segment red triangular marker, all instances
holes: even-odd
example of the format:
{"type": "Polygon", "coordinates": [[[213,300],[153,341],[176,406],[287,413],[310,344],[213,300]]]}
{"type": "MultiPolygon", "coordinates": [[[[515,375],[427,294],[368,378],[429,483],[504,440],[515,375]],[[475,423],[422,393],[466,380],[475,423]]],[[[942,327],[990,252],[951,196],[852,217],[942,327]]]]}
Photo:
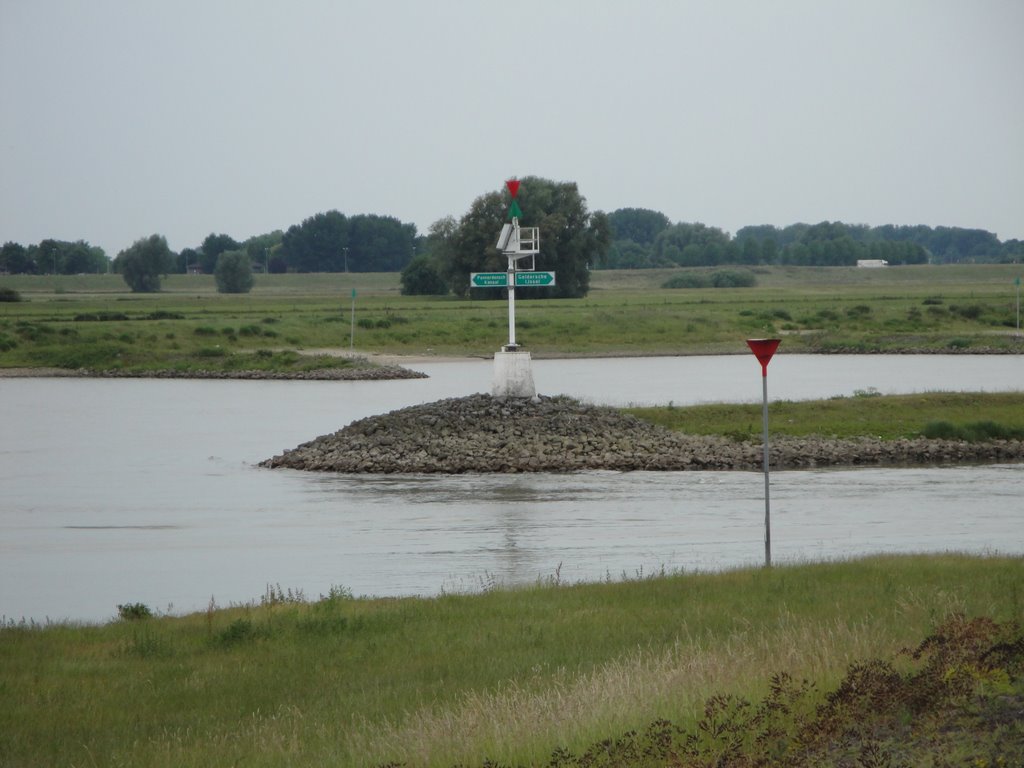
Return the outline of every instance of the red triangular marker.
{"type": "Polygon", "coordinates": [[[516,198],[519,188],[520,184],[519,180],[514,179],[506,181],[506,185],[513,199],[516,198]]]}
{"type": "Polygon", "coordinates": [[[751,350],[756,356],[762,367],[762,375],[767,377],[767,367],[773,355],[777,349],[780,343],[780,339],[748,339],[747,343],[751,350]]]}

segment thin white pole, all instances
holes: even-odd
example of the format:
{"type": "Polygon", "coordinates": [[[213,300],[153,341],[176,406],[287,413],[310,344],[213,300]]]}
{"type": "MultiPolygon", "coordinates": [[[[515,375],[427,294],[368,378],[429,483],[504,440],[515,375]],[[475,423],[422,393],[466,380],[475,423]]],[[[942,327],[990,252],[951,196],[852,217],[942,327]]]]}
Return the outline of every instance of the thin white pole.
{"type": "Polygon", "coordinates": [[[764,476],[765,518],[765,567],[771,567],[770,503],[769,498],[769,441],[768,418],[767,374],[765,369],[763,377],[763,460],[764,476]]]}
{"type": "Polygon", "coordinates": [[[508,257],[508,264],[507,277],[508,295],[509,341],[508,346],[510,350],[516,349],[515,322],[515,266],[513,257],[508,257]]]}

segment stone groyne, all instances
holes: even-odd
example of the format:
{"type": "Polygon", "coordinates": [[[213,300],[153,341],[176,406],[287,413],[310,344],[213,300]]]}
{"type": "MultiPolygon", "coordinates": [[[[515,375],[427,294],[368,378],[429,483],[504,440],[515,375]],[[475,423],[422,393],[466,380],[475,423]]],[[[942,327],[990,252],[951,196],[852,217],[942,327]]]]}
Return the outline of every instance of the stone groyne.
{"type": "MultiPolygon", "coordinates": [[[[354,473],[569,472],[583,470],[757,470],[763,467],[763,448],[760,442],[737,442],[723,437],[686,435],[655,426],[611,408],[586,405],[565,397],[540,397],[536,401],[494,398],[488,395],[474,395],[410,407],[357,421],[332,434],[324,435],[261,463],[263,467],[354,473]]],[[[1024,441],[995,441],[984,443],[920,439],[899,440],[800,438],[778,436],[770,439],[771,469],[869,465],[930,465],[1024,461],[1024,441]]]]}
{"type": "Polygon", "coordinates": [[[199,379],[248,380],[298,380],[349,381],[427,378],[427,374],[395,365],[343,368],[329,368],[282,372],[257,370],[197,370],[179,371],[171,369],[140,371],[34,368],[0,369],[0,378],[74,377],[89,378],[199,379]]]}

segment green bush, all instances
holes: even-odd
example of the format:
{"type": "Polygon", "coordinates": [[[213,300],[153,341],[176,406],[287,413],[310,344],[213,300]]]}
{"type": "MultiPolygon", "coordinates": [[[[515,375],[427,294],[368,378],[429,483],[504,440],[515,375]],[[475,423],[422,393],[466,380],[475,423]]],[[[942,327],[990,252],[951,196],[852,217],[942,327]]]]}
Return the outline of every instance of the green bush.
{"type": "Polygon", "coordinates": [[[241,618],[235,620],[226,628],[216,635],[216,642],[221,645],[228,646],[234,645],[254,638],[256,634],[252,621],[248,619],[241,618]]]}
{"type": "Polygon", "coordinates": [[[46,337],[54,335],[55,331],[50,327],[43,325],[37,325],[25,322],[19,322],[16,326],[15,332],[25,341],[38,341],[46,337]]]}
{"type": "Polygon", "coordinates": [[[1019,440],[1024,439],[1024,429],[1010,428],[992,421],[980,421],[968,423],[962,426],[958,426],[946,421],[934,421],[927,424],[922,432],[923,436],[929,439],[961,440],[968,442],[983,442],[993,440],[1019,440]]]}
{"type": "Polygon", "coordinates": [[[712,286],[718,288],[745,287],[751,287],[755,286],[757,282],[755,276],[752,272],[739,270],[720,270],[712,273],[711,280],[712,286]]]}
{"type": "Polygon", "coordinates": [[[118,366],[121,361],[122,347],[116,344],[107,342],[82,342],[77,344],[61,347],[56,354],[48,358],[46,364],[55,367],[69,369],[103,369],[118,366]]]}
{"type": "Polygon", "coordinates": [[[151,618],[153,614],[150,608],[142,602],[131,603],[121,604],[117,606],[119,618],[123,620],[138,620],[151,618]]]}
{"type": "Polygon", "coordinates": [[[413,258],[401,273],[401,294],[406,295],[447,295],[449,291],[449,286],[437,269],[431,259],[426,256],[418,256],[413,258]]]}
{"type": "Polygon", "coordinates": [[[687,272],[674,276],[662,284],[662,288],[670,289],[683,288],[706,288],[710,287],[719,288],[750,287],[756,285],[756,277],[752,272],[744,270],[718,270],[709,274],[693,272],[687,272]]]}
{"type": "Polygon", "coordinates": [[[950,305],[949,311],[965,319],[976,320],[982,315],[984,308],[980,305],[975,304],[966,306],[956,305],[950,305]]]}
{"type": "Polygon", "coordinates": [[[12,288],[4,287],[0,287],[0,302],[19,302],[23,300],[19,292],[12,288]]]}
{"type": "Polygon", "coordinates": [[[664,282],[661,287],[667,289],[683,289],[706,288],[711,286],[711,281],[708,275],[690,272],[686,272],[675,276],[664,282]]]}

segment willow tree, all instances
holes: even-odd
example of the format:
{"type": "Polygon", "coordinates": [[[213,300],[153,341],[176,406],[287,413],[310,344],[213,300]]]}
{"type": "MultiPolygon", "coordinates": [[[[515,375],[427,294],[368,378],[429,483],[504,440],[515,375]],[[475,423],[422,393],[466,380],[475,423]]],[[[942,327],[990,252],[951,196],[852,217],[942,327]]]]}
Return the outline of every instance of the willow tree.
{"type": "MultiPolygon", "coordinates": [[[[524,227],[540,227],[540,252],[536,258],[536,269],[556,272],[556,283],[554,287],[517,289],[517,296],[571,298],[584,297],[589,290],[590,268],[603,262],[611,241],[611,234],[606,215],[600,212],[591,213],[575,182],[558,182],[532,176],[521,179],[517,200],[522,213],[518,222],[524,227]]],[[[502,227],[508,220],[512,199],[506,187],[500,190],[485,193],[474,200],[469,210],[459,221],[443,254],[441,268],[454,294],[462,296],[469,292],[470,272],[505,271],[508,261],[495,246],[502,227]]],[[[491,290],[487,295],[497,297],[499,293],[491,290]]]]}

